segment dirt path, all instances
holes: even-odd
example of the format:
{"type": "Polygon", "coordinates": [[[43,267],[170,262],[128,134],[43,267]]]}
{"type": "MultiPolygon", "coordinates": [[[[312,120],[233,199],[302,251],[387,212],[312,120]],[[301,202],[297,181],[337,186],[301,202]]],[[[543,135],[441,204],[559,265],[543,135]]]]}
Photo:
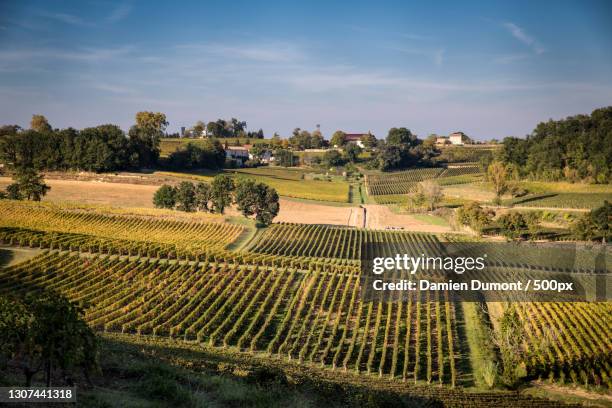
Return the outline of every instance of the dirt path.
{"type": "MultiPolygon", "coordinates": [[[[280,198],[280,212],[274,221],[279,222],[313,224],[324,224],[376,229],[401,228],[407,231],[441,233],[450,232],[450,228],[430,224],[416,219],[409,215],[401,215],[393,213],[387,206],[371,204],[361,206],[336,206],[292,200],[280,198]]],[[[154,193],[157,189],[158,185],[97,181],[90,181],[55,179],[46,179],[46,183],[52,187],[43,201],[93,204],[116,207],[126,207],[153,208],[152,199],[154,193]]],[[[0,177],[0,188],[4,188],[13,181],[7,177],[0,177]]],[[[226,214],[240,216],[239,212],[234,209],[229,209],[226,214]]]]}
{"type": "Polygon", "coordinates": [[[422,232],[445,233],[452,231],[450,227],[435,225],[419,220],[407,214],[396,214],[391,211],[389,207],[382,205],[375,205],[364,205],[367,211],[366,228],[377,229],[397,228],[400,227],[407,231],[422,232]]]}

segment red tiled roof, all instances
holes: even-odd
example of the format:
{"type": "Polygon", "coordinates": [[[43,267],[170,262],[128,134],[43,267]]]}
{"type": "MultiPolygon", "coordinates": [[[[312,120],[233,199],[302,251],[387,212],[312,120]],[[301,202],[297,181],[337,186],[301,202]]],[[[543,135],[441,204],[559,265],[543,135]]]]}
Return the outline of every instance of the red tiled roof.
{"type": "Polygon", "coordinates": [[[345,140],[351,141],[355,141],[360,140],[363,135],[367,133],[350,133],[352,134],[347,133],[346,135],[345,133],[345,140]]]}

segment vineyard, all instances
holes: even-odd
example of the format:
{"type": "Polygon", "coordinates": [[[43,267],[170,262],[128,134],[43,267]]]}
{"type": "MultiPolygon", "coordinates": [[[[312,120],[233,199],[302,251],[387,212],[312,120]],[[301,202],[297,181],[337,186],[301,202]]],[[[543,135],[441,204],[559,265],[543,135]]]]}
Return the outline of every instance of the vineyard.
{"type": "Polygon", "coordinates": [[[538,207],[567,208],[578,208],[593,209],[602,206],[605,200],[612,201],[612,193],[545,193],[522,197],[511,200],[508,204],[519,206],[538,207]]]}
{"type": "Polygon", "coordinates": [[[92,327],[104,331],[167,336],[217,346],[233,346],[245,351],[260,351],[292,359],[407,380],[445,383],[455,385],[458,377],[457,358],[458,341],[454,306],[445,298],[414,298],[407,302],[362,302],[359,297],[359,270],[339,270],[335,272],[221,263],[203,263],[199,264],[153,259],[131,259],[124,257],[70,255],[58,252],[48,252],[26,262],[0,271],[0,292],[19,293],[43,288],[55,290],[87,308],[86,319],[92,327]]]}
{"type": "MultiPolygon", "coordinates": [[[[30,229],[42,232],[63,233],[75,234],[79,236],[93,236],[115,240],[142,242],[141,246],[147,246],[151,243],[155,243],[165,247],[172,246],[188,252],[198,252],[204,248],[211,249],[217,248],[221,249],[236,239],[243,231],[243,227],[227,223],[187,222],[136,217],[115,216],[92,212],[65,210],[49,206],[24,204],[11,202],[0,202],[0,227],[26,229],[30,229]]],[[[122,243],[114,246],[125,248],[122,243]]]]}
{"type": "Polygon", "coordinates": [[[604,386],[612,389],[612,342],[609,335],[612,329],[612,305],[608,302],[597,303],[541,302],[521,302],[516,304],[519,314],[525,323],[526,341],[525,347],[527,368],[535,375],[541,375],[549,379],[578,384],[604,386]]]}
{"type": "Polygon", "coordinates": [[[290,224],[272,224],[257,240],[247,247],[248,251],[254,253],[280,255],[292,257],[321,258],[336,258],[342,260],[358,261],[361,257],[361,248],[364,243],[384,243],[393,244],[400,251],[421,251],[433,248],[438,241],[434,235],[413,233],[397,231],[379,231],[318,225],[290,224]]]}
{"type": "MultiPolygon", "coordinates": [[[[365,243],[387,243],[392,253],[437,253],[440,240],[434,235],[395,231],[380,231],[306,224],[274,224],[255,235],[242,251],[229,251],[224,248],[241,234],[243,228],[232,224],[160,220],[45,207],[0,203],[0,243],[41,248],[44,253],[12,267],[0,269],[0,293],[21,293],[40,290],[54,290],[85,307],[87,322],[99,332],[149,335],[213,347],[280,357],[282,361],[313,364],[320,367],[420,384],[469,385],[471,373],[464,325],[469,324],[449,293],[415,293],[404,298],[365,300],[360,291],[360,260],[365,243]]],[[[609,303],[520,303],[519,313],[526,327],[525,361],[530,377],[610,387],[612,347],[609,337],[612,307],[609,303]]],[[[499,268],[522,268],[521,264],[500,263],[499,268]]]]}
{"type": "MultiPolygon", "coordinates": [[[[366,185],[368,194],[374,196],[386,196],[390,197],[415,192],[419,183],[425,180],[432,179],[439,180],[440,184],[444,185],[461,184],[475,182],[481,171],[477,165],[466,166],[447,168],[422,168],[390,173],[366,175],[366,185]]],[[[384,199],[383,202],[377,201],[382,204],[394,203],[394,199],[384,199]]]]}

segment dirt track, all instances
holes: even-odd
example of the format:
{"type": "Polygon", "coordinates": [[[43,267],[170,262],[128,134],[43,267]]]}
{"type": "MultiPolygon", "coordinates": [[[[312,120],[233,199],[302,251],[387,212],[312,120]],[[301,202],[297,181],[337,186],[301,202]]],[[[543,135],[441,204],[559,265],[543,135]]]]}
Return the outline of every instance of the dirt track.
{"type": "MultiPolygon", "coordinates": [[[[120,207],[134,207],[153,208],[152,197],[158,186],[153,185],[111,182],[46,179],[45,181],[51,188],[44,201],[64,201],[120,207]]],[[[280,198],[280,205],[281,209],[279,215],[275,218],[274,222],[339,225],[357,227],[364,227],[364,209],[359,207],[337,206],[291,200],[280,198]]],[[[436,226],[416,219],[408,215],[399,215],[392,212],[388,207],[381,205],[365,205],[366,213],[366,220],[365,227],[373,229],[384,229],[388,227],[402,227],[407,231],[444,233],[450,231],[449,227],[436,226]]],[[[0,188],[4,188],[13,181],[6,177],[0,177],[0,188]]],[[[231,215],[240,215],[235,209],[230,209],[227,213],[231,215]]]]}

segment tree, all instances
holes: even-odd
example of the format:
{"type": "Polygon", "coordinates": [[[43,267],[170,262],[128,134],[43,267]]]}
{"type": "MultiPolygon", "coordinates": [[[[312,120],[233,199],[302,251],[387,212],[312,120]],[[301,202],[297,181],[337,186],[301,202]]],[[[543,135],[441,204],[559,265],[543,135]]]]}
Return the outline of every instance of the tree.
{"type": "Polygon", "coordinates": [[[524,328],[519,315],[514,305],[510,305],[504,312],[499,322],[499,330],[495,332],[494,339],[500,351],[503,366],[502,379],[508,387],[515,387],[520,379],[523,375],[521,371],[525,371],[522,363],[523,349],[523,344],[525,336],[524,328]]]}
{"type": "Polygon", "coordinates": [[[342,165],[342,157],[340,153],[338,151],[334,150],[327,150],[323,156],[323,163],[328,167],[333,167],[342,165]]]}
{"type": "Polygon", "coordinates": [[[387,144],[396,146],[405,145],[409,147],[416,145],[417,138],[410,130],[404,127],[398,128],[394,128],[389,129],[388,135],[386,140],[387,144]]]}
{"type": "Polygon", "coordinates": [[[235,196],[235,200],[238,208],[245,217],[255,215],[256,220],[261,224],[265,226],[270,224],[279,211],[279,197],[276,190],[263,183],[257,183],[253,180],[247,179],[238,182],[236,187],[235,196]]]}
{"type": "Polygon", "coordinates": [[[288,167],[292,167],[294,164],[294,157],[292,152],[288,150],[284,149],[276,149],[274,153],[275,162],[280,166],[288,167]]]}
{"type": "Polygon", "coordinates": [[[156,191],[153,197],[153,203],[156,208],[160,208],[173,209],[176,204],[176,189],[170,185],[164,184],[156,191]]]}
{"type": "Polygon", "coordinates": [[[30,124],[30,128],[40,133],[47,133],[52,131],[52,128],[47,119],[44,115],[36,114],[35,113],[32,117],[30,124]]]}
{"type": "Polygon", "coordinates": [[[257,185],[257,198],[256,219],[261,225],[267,226],[271,224],[273,219],[277,216],[280,209],[278,192],[275,189],[265,184],[261,183],[257,185]]]}
{"type": "Polygon", "coordinates": [[[430,210],[433,211],[438,203],[442,200],[443,196],[442,190],[439,184],[432,180],[426,180],[418,184],[418,189],[425,199],[428,204],[430,210]]]}
{"type": "Polygon", "coordinates": [[[175,195],[176,199],[177,209],[182,211],[189,212],[193,212],[196,208],[196,196],[195,187],[193,183],[188,181],[183,181],[177,186],[175,195]]]}
{"type": "Polygon", "coordinates": [[[163,133],[169,123],[167,122],[165,114],[160,112],[142,111],[137,113],[135,118],[136,122],[136,126],[140,129],[145,131],[150,134],[157,133],[163,133]]]}
{"type": "Polygon", "coordinates": [[[347,157],[350,162],[355,163],[357,160],[358,155],[361,154],[362,150],[359,146],[353,143],[345,144],[344,151],[347,157]]]}
{"type": "Polygon", "coordinates": [[[32,168],[19,168],[13,178],[15,182],[7,187],[7,192],[10,199],[24,199],[36,201],[40,201],[51,188],[45,184],[43,176],[39,174],[32,168]]]}
{"type": "Polygon", "coordinates": [[[232,193],[234,189],[234,183],[232,179],[229,175],[221,174],[214,177],[211,188],[211,199],[213,206],[214,211],[222,214],[227,206],[231,205],[232,201],[232,193]]]}
{"type": "Polygon", "coordinates": [[[211,200],[212,196],[212,190],[210,184],[203,182],[199,182],[196,186],[195,191],[195,195],[196,205],[199,210],[208,212],[210,211],[209,204],[211,200]]]}
{"type": "Polygon", "coordinates": [[[488,166],[487,173],[488,179],[493,185],[495,193],[495,203],[499,205],[501,202],[501,198],[504,193],[508,190],[509,186],[507,179],[507,171],[506,167],[502,162],[498,161],[494,161],[488,166]]]}
{"type": "Polygon", "coordinates": [[[376,138],[372,133],[368,132],[368,133],[363,135],[360,139],[363,145],[366,149],[371,149],[375,147],[377,142],[376,138]]]}
{"type": "Polygon", "coordinates": [[[235,200],[238,210],[246,217],[252,216],[256,213],[258,200],[257,193],[257,183],[251,179],[240,179],[236,185],[235,192],[235,200]]]}
{"type": "Polygon", "coordinates": [[[342,131],[338,130],[334,132],[330,141],[330,145],[334,147],[342,147],[346,142],[346,133],[342,131]]]}
{"type": "Polygon", "coordinates": [[[397,168],[401,165],[402,161],[402,156],[400,148],[398,146],[390,145],[384,145],[379,151],[377,156],[378,168],[382,171],[387,171],[392,169],[397,168]]]}
{"type": "Polygon", "coordinates": [[[28,295],[24,298],[0,298],[0,342],[2,354],[7,358],[14,361],[23,371],[26,378],[25,385],[30,387],[33,375],[43,369],[46,375],[46,385],[51,387],[52,373],[55,368],[61,369],[69,385],[73,385],[68,373],[77,367],[85,370],[86,375],[97,366],[97,342],[94,334],[82,319],[83,311],[59,294],[51,292],[36,292],[28,295]]]}
{"type": "Polygon", "coordinates": [[[520,237],[524,232],[527,227],[527,223],[524,216],[518,212],[511,212],[503,215],[499,217],[497,221],[500,226],[502,234],[509,239],[515,239],[520,237]]]}
{"type": "Polygon", "coordinates": [[[492,220],[493,214],[491,211],[486,210],[479,206],[477,202],[472,202],[461,207],[457,210],[457,219],[460,224],[470,226],[473,230],[479,234],[482,234],[484,228],[490,224],[492,220]]]}
{"type": "Polygon", "coordinates": [[[572,232],[577,239],[584,240],[588,240],[601,239],[604,243],[609,241],[610,233],[612,230],[612,206],[606,199],[603,205],[596,209],[591,210],[588,214],[584,214],[573,223],[571,227],[572,232]]]}
{"type": "Polygon", "coordinates": [[[136,113],[136,124],[129,129],[129,138],[130,148],[133,153],[132,161],[131,165],[139,167],[149,167],[156,164],[160,154],[159,144],[164,131],[168,124],[165,114],[158,112],[145,112],[136,113]]]}
{"type": "Polygon", "coordinates": [[[316,149],[322,148],[325,144],[325,140],[320,130],[316,129],[318,130],[313,131],[311,135],[311,148],[316,149]]]}
{"type": "Polygon", "coordinates": [[[195,125],[194,125],[192,129],[194,134],[199,137],[203,136],[204,131],[206,130],[206,126],[204,122],[202,121],[197,121],[195,125]]]}

